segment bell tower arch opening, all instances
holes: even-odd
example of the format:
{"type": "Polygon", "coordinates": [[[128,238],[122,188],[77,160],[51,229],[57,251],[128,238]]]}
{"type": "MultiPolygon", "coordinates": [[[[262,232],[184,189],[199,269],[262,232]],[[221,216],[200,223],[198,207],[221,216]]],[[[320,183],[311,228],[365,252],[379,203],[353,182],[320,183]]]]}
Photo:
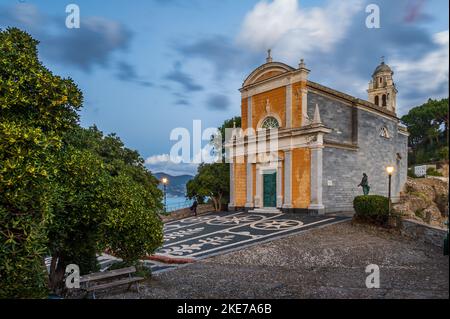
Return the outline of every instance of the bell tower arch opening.
{"type": "Polygon", "coordinates": [[[381,62],[377,67],[372,75],[372,79],[369,84],[368,95],[368,100],[374,104],[382,107],[392,112],[396,113],[396,95],[398,92],[395,84],[393,78],[394,73],[390,67],[384,61],[384,56],[381,62]]]}

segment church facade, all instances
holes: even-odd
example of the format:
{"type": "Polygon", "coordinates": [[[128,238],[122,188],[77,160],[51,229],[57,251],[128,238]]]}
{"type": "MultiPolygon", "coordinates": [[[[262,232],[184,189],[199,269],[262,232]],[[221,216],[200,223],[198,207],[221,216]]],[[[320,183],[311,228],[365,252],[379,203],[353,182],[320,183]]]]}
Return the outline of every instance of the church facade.
{"type": "Polygon", "coordinates": [[[308,80],[309,71],[302,60],[297,68],[273,60],[269,53],[266,62],[251,73],[244,82],[241,90],[242,131],[225,146],[230,155],[230,197],[229,210],[277,209],[286,212],[324,213],[329,212],[351,210],[354,197],[363,194],[359,185],[364,172],[368,175],[371,194],[388,195],[388,181],[387,166],[393,166],[395,170],[392,179],[392,197],[394,201],[398,198],[407,178],[408,134],[396,115],[396,98],[397,90],[393,80],[393,73],[389,66],[383,62],[375,69],[368,90],[368,101],[357,98],[308,80]],[[268,136],[276,130],[275,156],[262,156],[259,146],[262,139],[258,137],[262,132],[268,136]]]}

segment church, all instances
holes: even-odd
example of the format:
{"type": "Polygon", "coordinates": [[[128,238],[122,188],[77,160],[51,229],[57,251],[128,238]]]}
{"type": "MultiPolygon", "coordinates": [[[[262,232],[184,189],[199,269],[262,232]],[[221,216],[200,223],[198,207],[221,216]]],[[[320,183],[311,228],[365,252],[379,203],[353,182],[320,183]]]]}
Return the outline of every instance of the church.
{"type": "Polygon", "coordinates": [[[396,100],[397,90],[393,79],[394,71],[383,61],[376,67],[368,86],[368,100],[363,100],[308,80],[310,71],[302,59],[297,68],[273,60],[269,51],[266,62],[248,75],[240,89],[242,127],[238,134],[226,143],[226,149],[230,156],[230,210],[277,210],[289,213],[321,214],[340,211],[353,211],[353,197],[364,194],[359,186],[364,172],[368,177],[371,194],[388,196],[388,174],[385,167],[391,166],[395,168],[392,177],[392,199],[397,201],[407,178],[408,133],[396,114],[396,100]],[[261,139],[256,137],[263,133],[268,135],[276,132],[275,157],[261,156],[258,144],[261,139]]]}

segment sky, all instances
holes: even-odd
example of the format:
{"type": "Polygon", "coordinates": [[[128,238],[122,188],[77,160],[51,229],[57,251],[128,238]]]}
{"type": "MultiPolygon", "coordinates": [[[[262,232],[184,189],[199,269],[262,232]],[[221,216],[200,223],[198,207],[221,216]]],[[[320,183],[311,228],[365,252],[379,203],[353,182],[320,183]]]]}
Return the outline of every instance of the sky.
{"type": "Polygon", "coordinates": [[[240,88],[244,79],[253,70],[264,63],[267,49],[272,49],[273,59],[296,67],[302,57],[311,71],[308,79],[360,98],[367,99],[367,90],[371,75],[383,55],[395,73],[394,78],[398,89],[397,112],[400,116],[431,98],[440,99],[448,96],[449,50],[449,2],[445,0],[260,0],[87,0],[0,0],[0,28],[15,26],[26,31],[39,41],[39,56],[43,63],[56,74],[74,79],[84,94],[84,106],[81,112],[81,126],[88,127],[94,124],[105,133],[117,133],[129,148],[138,150],[152,171],[178,175],[195,173],[197,163],[173,163],[168,155],[177,141],[170,138],[174,128],[185,128],[193,135],[193,120],[201,120],[202,129],[219,126],[227,119],[240,114],[240,88]],[[80,10],[80,28],[66,28],[66,6],[70,4],[76,4],[80,10]],[[380,9],[380,28],[366,28],[366,6],[376,4],[380,9]]]}

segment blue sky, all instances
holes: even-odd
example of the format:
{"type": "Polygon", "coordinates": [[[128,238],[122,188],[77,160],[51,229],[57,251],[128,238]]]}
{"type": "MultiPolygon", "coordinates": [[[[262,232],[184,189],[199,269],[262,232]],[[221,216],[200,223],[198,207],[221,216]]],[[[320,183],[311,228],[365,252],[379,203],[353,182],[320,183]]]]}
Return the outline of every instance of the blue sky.
{"type": "Polygon", "coordinates": [[[195,164],[176,165],[168,161],[168,154],[174,142],[169,139],[171,130],[177,127],[192,129],[192,120],[201,119],[203,128],[219,126],[224,120],[240,113],[240,96],[238,90],[244,78],[255,68],[263,63],[267,49],[272,48],[274,59],[296,67],[300,58],[304,58],[311,71],[310,79],[322,84],[365,99],[368,81],[381,56],[386,56],[386,62],[393,68],[399,92],[398,100],[399,116],[430,98],[448,97],[448,0],[401,0],[397,1],[339,0],[310,1],[306,0],[133,0],[129,1],[109,0],[70,1],[52,0],[0,0],[0,27],[17,26],[27,31],[40,41],[40,59],[57,74],[72,77],[84,93],[85,101],[80,123],[85,127],[95,124],[106,133],[116,132],[130,148],[137,149],[148,162],[149,168],[156,172],[163,171],[174,174],[195,173],[195,164]],[[369,29],[365,27],[366,7],[370,3],[379,4],[381,11],[381,29],[369,29]],[[68,3],[77,3],[81,12],[81,29],[67,29],[65,8],[68,3]]]}

